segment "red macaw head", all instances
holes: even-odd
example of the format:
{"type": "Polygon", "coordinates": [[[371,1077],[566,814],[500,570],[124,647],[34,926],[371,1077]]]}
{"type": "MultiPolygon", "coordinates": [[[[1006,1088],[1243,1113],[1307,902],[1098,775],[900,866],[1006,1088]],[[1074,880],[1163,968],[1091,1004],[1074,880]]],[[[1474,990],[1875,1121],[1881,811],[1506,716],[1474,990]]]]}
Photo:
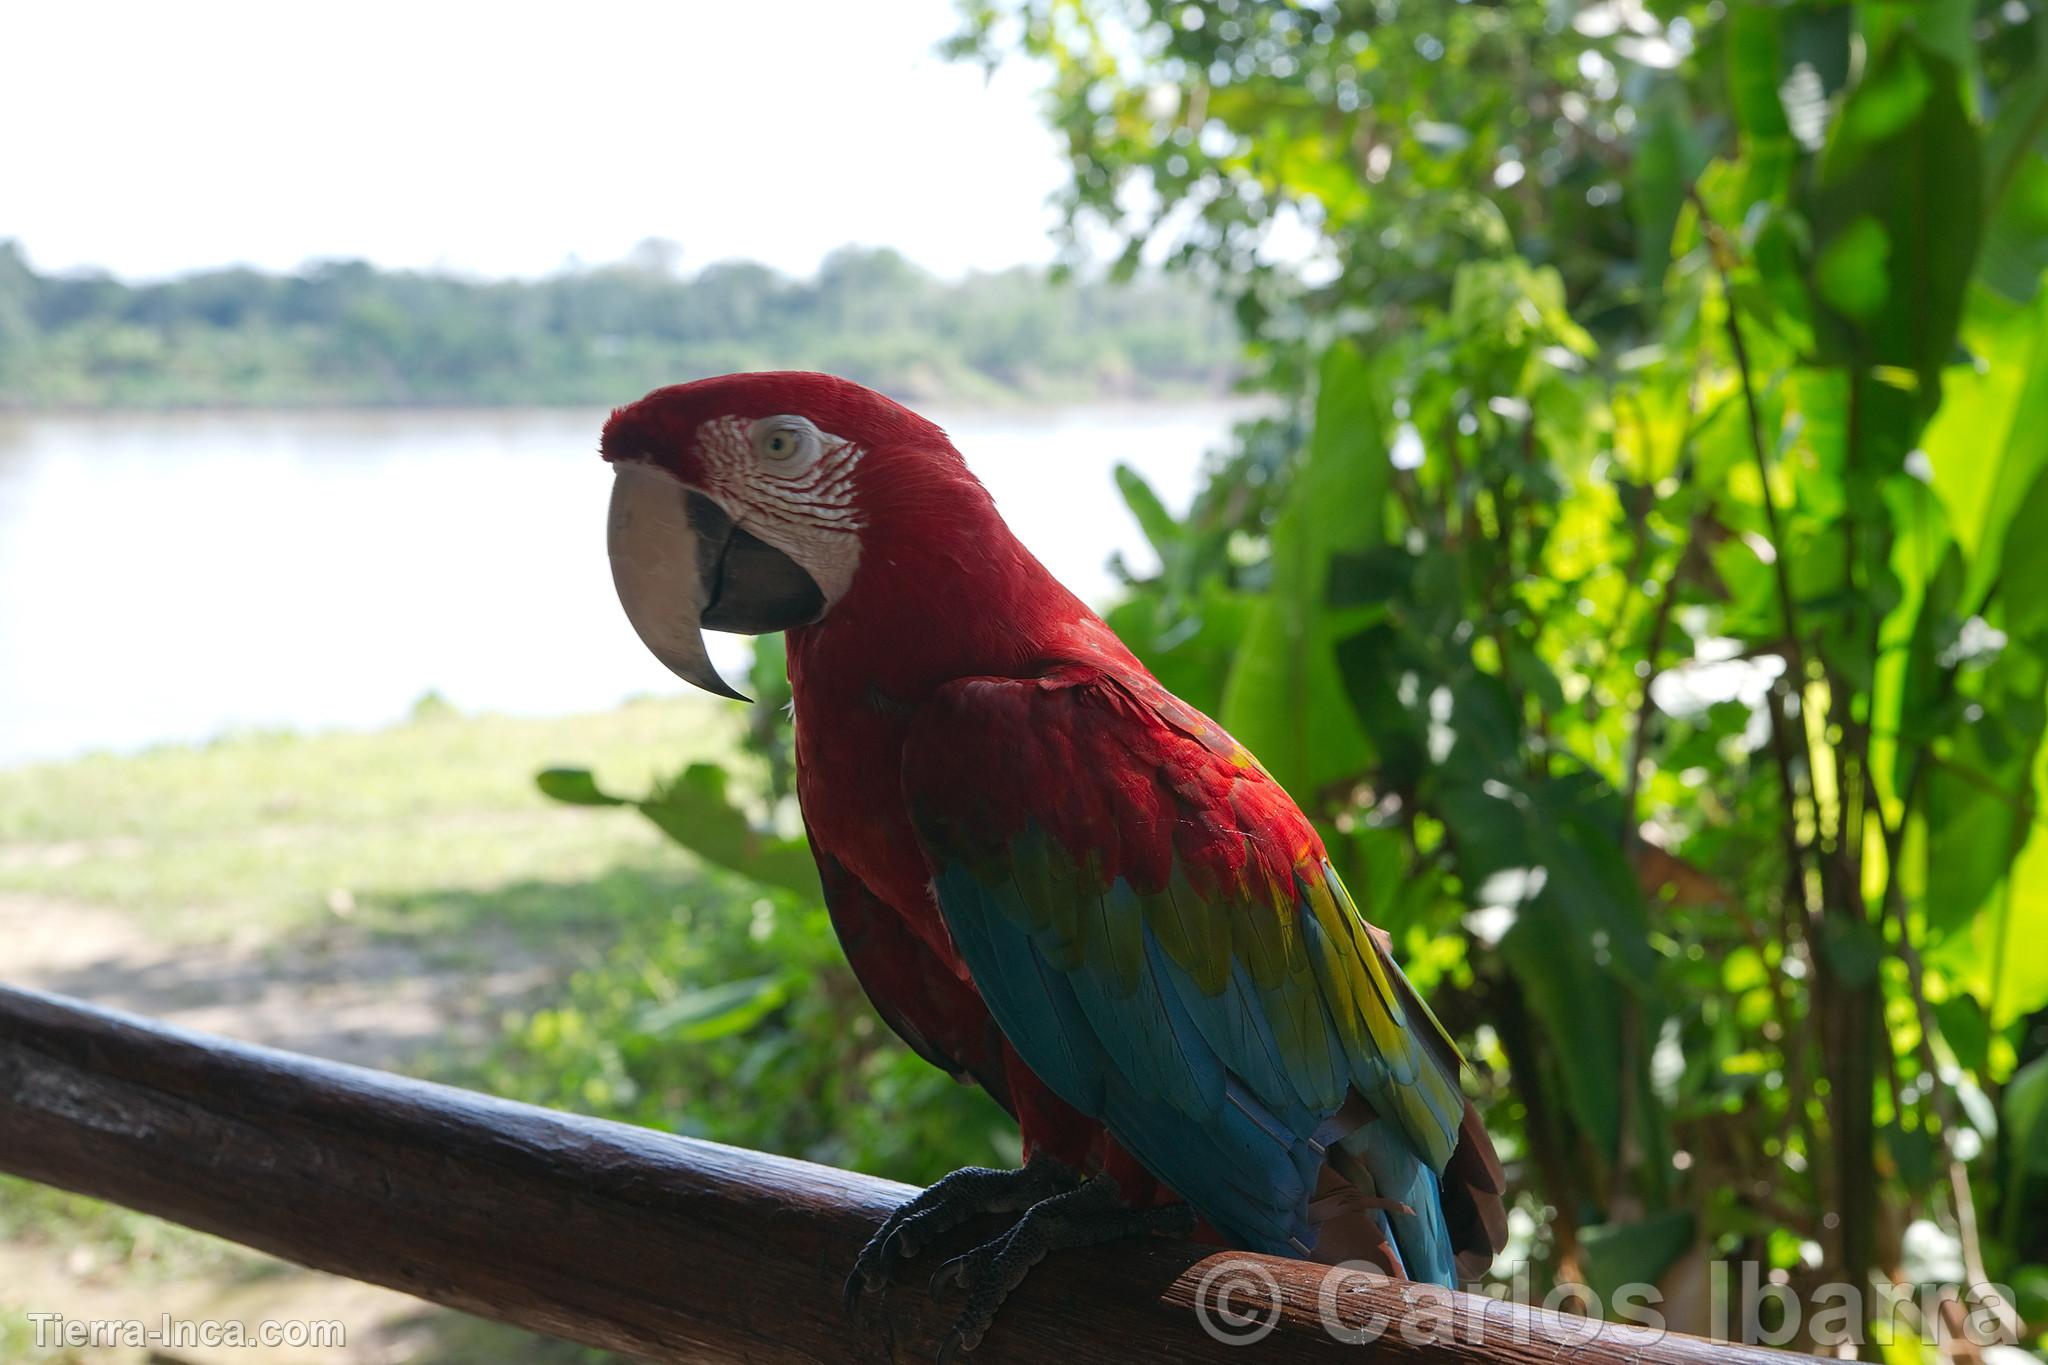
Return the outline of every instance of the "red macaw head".
{"type": "Polygon", "coordinates": [[[832,375],[798,372],[741,373],[664,388],[613,412],[603,431],[600,450],[616,471],[608,527],[614,581],[631,624],[656,657],[680,677],[711,692],[742,699],[711,667],[700,629],[758,634],[822,621],[852,584],[865,545],[910,513],[917,489],[939,482],[977,487],[940,428],[881,395],[832,375]]]}

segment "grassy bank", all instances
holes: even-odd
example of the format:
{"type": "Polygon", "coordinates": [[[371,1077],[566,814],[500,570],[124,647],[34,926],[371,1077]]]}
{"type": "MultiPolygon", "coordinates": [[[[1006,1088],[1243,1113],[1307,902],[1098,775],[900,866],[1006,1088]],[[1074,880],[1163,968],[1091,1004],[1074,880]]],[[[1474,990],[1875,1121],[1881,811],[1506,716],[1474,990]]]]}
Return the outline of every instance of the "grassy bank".
{"type": "MultiPolygon", "coordinates": [[[[956,1165],[1014,1157],[1014,1133],[991,1103],[908,1054],[877,1022],[845,967],[818,899],[801,888],[770,889],[700,864],[632,809],[562,806],[539,795],[533,775],[556,764],[588,768],[608,791],[645,793],[691,764],[718,763],[731,798],[758,810],[759,775],[739,744],[741,708],[674,698],[554,720],[468,717],[425,703],[409,723],[374,733],[255,736],[0,771],[0,978],[248,1040],[902,1178],[928,1179],[956,1165]]],[[[320,1362],[570,1360],[589,1355],[280,1262],[117,1208],[0,1177],[0,1358],[71,1359],[32,1351],[26,1312],[50,1309],[73,1317],[332,1318],[347,1325],[348,1348],[320,1362]]],[[[78,1361],[142,1361],[144,1354],[88,1352],[78,1361]]]]}
{"type": "MultiPolygon", "coordinates": [[[[691,760],[731,754],[733,714],[692,700],[638,702],[608,713],[544,720],[454,716],[429,708],[411,723],[378,733],[244,737],[129,756],[101,756],[0,772],[0,977],[258,1041],[445,1079],[474,1082],[491,1073],[535,1090],[546,1082],[504,1055],[503,1038],[610,958],[621,939],[667,923],[682,901],[706,910],[723,895],[745,913],[743,891],[700,875],[644,821],[548,803],[530,781],[536,768],[572,759],[629,788],[691,760]]],[[[25,1313],[56,1310],[72,1317],[333,1317],[348,1326],[348,1349],[323,1361],[577,1359],[586,1356],[393,1295],[298,1269],[153,1219],[15,1180],[0,1179],[0,1359],[125,1361],[121,1352],[38,1353],[25,1313]]]]}
{"type": "Polygon", "coordinates": [[[180,943],[304,932],[339,916],[399,932],[416,932],[435,889],[501,892],[498,909],[513,926],[536,911],[519,887],[557,884],[561,898],[542,916],[551,923],[601,914],[588,883],[610,868],[647,860],[664,847],[650,828],[549,803],[532,788],[532,773],[550,763],[574,761],[626,786],[639,786],[688,762],[731,754],[736,717],[692,699],[635,702],[612,712],[553,719],[457,716],[428,703],[410,724],[376,732],[232,737],[215,743],[0,771],[0,895],[47,897],[118,909],[152,933],[180,943]]]}

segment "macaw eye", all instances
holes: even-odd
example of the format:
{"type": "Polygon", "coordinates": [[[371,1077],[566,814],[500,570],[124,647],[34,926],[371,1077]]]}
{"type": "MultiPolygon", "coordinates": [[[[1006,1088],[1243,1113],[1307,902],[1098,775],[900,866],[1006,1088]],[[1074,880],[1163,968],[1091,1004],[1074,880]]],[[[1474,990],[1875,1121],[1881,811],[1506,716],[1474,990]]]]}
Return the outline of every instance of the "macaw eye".
{"type": "Polygon", "coordinates": [[[751,433],[752,444],[758,457],[767,462],[781,464],[807,461],[815,456],[820,444],[817,429],[806,419],[791,414],[762,419],[754,424],[751,433]]]}

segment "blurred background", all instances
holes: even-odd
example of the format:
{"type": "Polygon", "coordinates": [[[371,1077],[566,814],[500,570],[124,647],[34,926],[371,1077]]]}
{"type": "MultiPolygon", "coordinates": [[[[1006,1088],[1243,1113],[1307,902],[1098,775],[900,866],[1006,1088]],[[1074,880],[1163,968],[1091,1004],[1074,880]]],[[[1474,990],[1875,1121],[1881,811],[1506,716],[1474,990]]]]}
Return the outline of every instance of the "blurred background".
{"type": "MultiPolygon", "coordinates": [[[[1001,1113],[905,1053],[870,1016],[831,939],[793,814],[779,641],[721,646],[758,707],[688,696],[637,644],[613,600],[601,550],[603,410],[661,383],[744,368],[828,368],[904,398],[946,426],[1021,534],[1183,697],[1223,719],[1315,816],[1347,881],[1462,1042],[1516,1193],[1510,1256],[1547,1284],[1656,1281],[1674,1326],[1705,1331],[1712,1271],[1746,1262],[1788,1289],[1866,1283],[1888,1330],[1865,1358],[2005,1362],[2040,1350],[2048,1290],[2048,16],[2041,1],[916,0],[887,6],[594,3],[548,17],[473,6],[43,8],[12,15],[0,94],[0,976],[256,1040],[912,1180],[1017,1153],[1001,1113]],[[1962,1340],[1972,1313],[2017,1346],[1962,1340]]],[[[37,1353],[24,1315],[340,1319],[351,1362],[592,1357],[71,1196],[0,1179],[0,1359],[142,1360],[142,1352],[37,1353]]],[[[1736,1273],[1734,1310],[1794,1348],[1812,1334],[1736,1273]]]]}

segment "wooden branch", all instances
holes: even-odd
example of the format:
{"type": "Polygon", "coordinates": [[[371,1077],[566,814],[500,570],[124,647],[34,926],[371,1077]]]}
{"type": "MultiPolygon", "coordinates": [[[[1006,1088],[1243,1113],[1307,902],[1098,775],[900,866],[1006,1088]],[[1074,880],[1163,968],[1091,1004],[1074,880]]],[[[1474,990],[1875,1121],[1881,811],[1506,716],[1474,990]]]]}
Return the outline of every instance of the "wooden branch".
{"type": "MultiPolygon", "coordinates": [[[[930,1358],[958,1303],[933,1303],[922,1286],[945,1247],[927,1253],[866,1322],[847,1319],[840,1287],[858,1249],[907,1187],[808,1163],[690,1140],[188,1032],[52,996],[0,988],[0,1169],[153,1213],[295,1261],[548,1334],[662,1361],[869,1361],[930,1358]]],[[[1150,1239],[1055,1256],[1037,1269],[1006,1307],[972,1362],[1247,1361],[1246,1353],[1205,1333],[1194,1305],[1228,1273],[1274,1286],[1281,1317],[1252,1355],[1262,1362],[1335,1358],[1342,1351],[1319,1317],[1319,1294],[1340,1323],[1357,1326],[1372,1312],[1396,1319],[1413,1287],[1309,1265],[1150,1239]]],[[[1549,1362],[1597,1325],[1458,1294],[1404,1337],[1396,1326],[1374,1348],[1377,1361],[1549,1362]]],[[[1765,1365],[1786,1355],[1602,1325],[1597,1340],[1571,1353],[1592,1365],[1765,1365]]],[[[1225,1308],[1266,1307],[1241,1294],[1225,1308]]]]}

